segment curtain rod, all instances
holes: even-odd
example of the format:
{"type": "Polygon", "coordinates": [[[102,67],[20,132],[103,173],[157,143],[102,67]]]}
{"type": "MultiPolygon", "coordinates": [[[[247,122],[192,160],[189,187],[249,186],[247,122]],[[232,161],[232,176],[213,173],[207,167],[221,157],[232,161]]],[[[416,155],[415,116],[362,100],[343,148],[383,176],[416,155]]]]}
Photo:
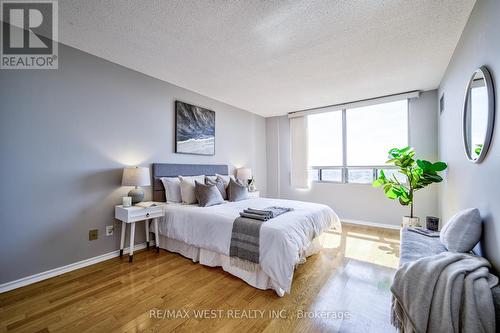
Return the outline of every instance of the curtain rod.
{"type": "Polygon", "coordinates": [[[381,103],[385,103],[400,100],[414,98],[418,98],[420,94],[420,91],[412,91],[408,92],[389,95],[373,98],[366,99],[344,103],[325,106],[319,107],[296,111],[288,113],[288,118],[292,118],[296,117],[334,111],[350,108],[362,107],[381,103]]]}

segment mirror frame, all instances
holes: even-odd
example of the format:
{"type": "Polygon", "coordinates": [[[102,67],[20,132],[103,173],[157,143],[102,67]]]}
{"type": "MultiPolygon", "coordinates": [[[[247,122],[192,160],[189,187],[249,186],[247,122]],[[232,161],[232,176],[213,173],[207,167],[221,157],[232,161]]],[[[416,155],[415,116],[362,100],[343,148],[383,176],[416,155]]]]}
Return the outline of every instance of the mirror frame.
{"type": "Polygon", "coordinates": [[[493,83],[491,75],[486,66],[482,66],[474,71],[470,79],[465,92],[465,97],[463,106],[462,125],[462,129],[463,143],[467,159],[474,163],[479,163],[483,161],[489,149],[492,140],[495,118],[495,95],[493,83]],[[477,159],[473,159],[470,153],[469,145],[466,138],[466,131],[467,127],[466,123],[467,113],[467,106],[469,102],[469,93],[474,77],[477,72],[482,72],[485,81],[488,99],[488,121],[483,149],[477,159]]]}

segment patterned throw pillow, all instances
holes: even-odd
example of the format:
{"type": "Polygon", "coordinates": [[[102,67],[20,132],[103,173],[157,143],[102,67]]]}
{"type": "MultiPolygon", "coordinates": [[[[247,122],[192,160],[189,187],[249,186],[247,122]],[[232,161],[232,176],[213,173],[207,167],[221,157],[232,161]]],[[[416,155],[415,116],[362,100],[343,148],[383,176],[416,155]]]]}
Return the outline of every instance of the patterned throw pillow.
{"type": "Polygon", "coordinates": [[[226,189],[228,188],[229,183],[231,179],[235,180],[235,177],[232,175],[224,175],[216,174],[216,178],[222,181],[223,181],[224,184],[226,189]]]}

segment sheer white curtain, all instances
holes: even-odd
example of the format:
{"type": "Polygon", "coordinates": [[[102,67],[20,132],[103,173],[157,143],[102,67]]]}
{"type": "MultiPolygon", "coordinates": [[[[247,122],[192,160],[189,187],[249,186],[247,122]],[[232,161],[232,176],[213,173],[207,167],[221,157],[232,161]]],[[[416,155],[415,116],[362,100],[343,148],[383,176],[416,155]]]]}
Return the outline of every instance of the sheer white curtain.
{"type": "Polygon", "coordinates": [[[308,133],[307,116],[302,116],[289,119],[290,123],[290,133],[291,155],[291,185],[295,188],[309,188],[308,171],[308,133]]]}

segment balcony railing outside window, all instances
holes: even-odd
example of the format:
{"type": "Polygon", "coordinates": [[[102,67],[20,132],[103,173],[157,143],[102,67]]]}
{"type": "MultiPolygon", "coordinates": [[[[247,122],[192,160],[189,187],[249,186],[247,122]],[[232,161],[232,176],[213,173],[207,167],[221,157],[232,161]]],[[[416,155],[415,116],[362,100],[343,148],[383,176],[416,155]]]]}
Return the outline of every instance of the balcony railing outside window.
{"type": "Polygon", "coordinates": [[[397,171],[398,167],[384,166],[362,166],[358,167],[324,166],[312,166],[309,171],[310,177],[313,182],[340,183],[363,184],[371,184],[380,175],[380,171],[383,170],[386,177],[392,177],[393,174],[401,183],[405,183],[405,176],[397,171]]]}

